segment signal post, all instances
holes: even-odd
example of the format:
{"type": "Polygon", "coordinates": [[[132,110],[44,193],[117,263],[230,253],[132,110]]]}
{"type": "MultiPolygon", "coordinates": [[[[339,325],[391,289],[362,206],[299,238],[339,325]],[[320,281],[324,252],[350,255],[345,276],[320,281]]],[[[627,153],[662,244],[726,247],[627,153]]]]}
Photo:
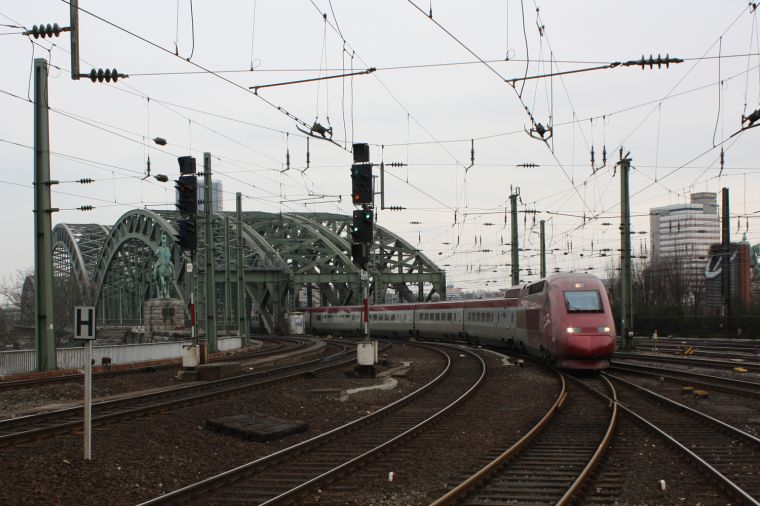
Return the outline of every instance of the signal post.
{"type": "Polygon", "coordinates": [[[353,144],[354,163],[351,168],[352,186],[352,201],[355,206],[361,205],[361,209],[354,210],[352,225],[350,231],[353,242],[351,248],[352,260],[361,269],[362,293],[362,319],[364,339],[357,347],[357,361],[360,375],[364,377],[374,377],[377,351],[377,343],[370,340],[369,311],[369,274],[367,268],[374,241],[374,227],[373,223],[374,213],[374,195],[372,183],[372,166],[369,160],[369,147],[366,143],[353,144]]]}
{"type": "Polygon", "coordinates": [[[178,245],[186,256],[185,268],[186,286],[189,287],[188,308],[191,324],[192,346],[183,351],[183,367],[195,367],[199,361],[198,338],[196,327],[195,296],[195,261],[197,249],[197,214],[198,208],[196,164],[196,158],[189,156],[178,157],[180,177],[176,180],[177,196],[176,208],[182,217],[177,222],[178,235],[177,240],[178,245]]]}

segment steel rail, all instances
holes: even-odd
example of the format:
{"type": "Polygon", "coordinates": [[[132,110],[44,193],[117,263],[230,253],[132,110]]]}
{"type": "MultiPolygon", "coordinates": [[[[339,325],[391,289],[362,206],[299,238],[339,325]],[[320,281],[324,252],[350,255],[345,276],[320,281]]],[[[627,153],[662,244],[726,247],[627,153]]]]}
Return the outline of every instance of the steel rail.
{"type": "Polygon", "coordinates": [[[615,357],[633,360],[654,361],[674,363],[691,366],[699,366],[723,368],[733,368],[739,366],[743,366],[760,368],[760,363],[743,360],[738,362],[734,361],[705,359],[695,358],[692,356],[683,357],[679,356],[655,355],[631,353],[620,352],[616,352],[614,356],[615,357]]]}
{"type": "MultiPolygon", "coordinates": [[[[346,471],[358,463],[399,442],[419,432],[442,416],[450,411],[472,395],[482,384],[486,375],[486,366],[483,358],[469,350],[463,350],[477,358],[481,365],[481,375],[471,387],[446,407],[400,434],[378,446],[334,468],[267,501],[263,502],[258,506],[269,506],[286,499],[291,498],[341,472],[346,471]]],[[[461,348],[450,346],[460,352],[461,348]]]]}
{"type": "Polygon", "coordinates": [[[430,506],[442,506],[458,499],[466,494],[503,463],[514,455],[519,451],[538,434],[539,434],[560,409],[564,402],[567,396],[567,384],[563,375],[557,372],[558,377],[561,383],[561,389],[555,401],[539,422],[527,433],[508,449],[477,472],[442,496],[431,503],[430,506]]]}
{"type": "MultiPolygon", "coordinates": [[[[613,399],[610,403],[612,410],[610,417],[610,422],[605,435],[594,453],[587,464],[565,493],[556,504],[562,506],[569,504],[571,500],[580,489],[589,475],[602,457],[614,435],[618,420],[618,412],[617,393],[609,379],[602,377],[607,384],[613,399]]],[[[582,384],[582,382],[575,380],[582,384]]]]}
{"type": "Polygon", "coordinates": [[[608,373],[602,373],[606,376],[622,383],[641,392],[643,392],[657,399],[666,404],[670,404],[688,412],[702,419],[710,422],[725,430],[727,430],[735,435],[750,441],[753,443],[760,445],[760,438],[746,432],[709,415],[678,402],[674,400],[619,377],[608,373]]]}
{"type": "MultiPolygon", "coordinates": [[[[624,411],[686,453],[689,457],[731,491],[748,504],[755,506],[760,506],[760,502],[712,465],[678,440],[645,418],[623,404],[619,401],[615,401],[620,407],[624,411]]],[[[722,426],[726,426],[732,429],[748,436],[752,439],[758,439],[731,426],[688,407],[640,387],[627,381],[609,374],[602,373],[624,384],[627,384],[650,393],[657,397],[662,398],[667,402],[682,406],[688,410],[699,414],[708,419],[713,420],[722,426]]]]}
{"type": "Polygon", "coordinates": [[[436,350],[446,357],[446,365],[443,371],[425,385],[404,397],[395,401],[381,409],[314,437],[278,451],[261,458],[226,471],[141,503],[137,506],[148,506],[162,504],[182,504],[189,500],[196,499],[208,492],[217,490],[227,484],[235,482],[281,460],[303,452],[308,449],[327,442],[389,414],[427,392],[440,383],[449,373],[452,367],[451,357],[443,352],[432,347],[418,344],[417,346],[436,350]]]}
{"type": "MultiPolygon", "coordinates": [[[[228,395],[232,395],[255,386],[263,386],[300,377],[305,371],[324,370],[342,366],[354,359],[353,349],[333,356],[331,361],[322,358],[305,362],[205,383],[185,386],[164,391],[137,395],[93,404],[93,408],[102,411],[112,408],[117,410],[94,416],[92,422],[101,422],[130,418],[147,413],[175,407],[203,402],[207,399],[228,395]],[[143,401],[149,402],[132,408],[127,406],[143,401]],[[225,383],[233,386],[222,387],[225,383]],[[288,371],[293,372],[277,376],[288,371]]],[[[37,438],[44,435],[51,435],[68,432],[82,425],[81,414],[82,408],[80,406],[55,411],[0,421],[0,431],[26,425],[30,422],[41,423],[46,420],[76,417],[76,420],[0,435],[0,447],[37,438]]]]}
{"type": "Polygon", "coordinates": [[[644,376],[661,378],[684,384],[694,384],[734,394],[756,397],[760,397],[760,382],[755,382],[724,377],[650,366],[614,361],[607,372],[616,371],[644,376]]]}

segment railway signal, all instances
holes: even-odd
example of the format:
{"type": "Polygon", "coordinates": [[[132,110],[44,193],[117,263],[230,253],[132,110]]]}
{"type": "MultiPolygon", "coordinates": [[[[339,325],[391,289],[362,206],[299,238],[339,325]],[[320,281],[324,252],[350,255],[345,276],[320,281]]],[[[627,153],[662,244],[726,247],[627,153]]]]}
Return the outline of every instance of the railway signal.
{"type": "Polygon", "coordinates": [[[194,253],[197,249],[197,227],[196,216],[198,209],[198,198],[196,168],[195,158],[190,156],[184,156],[178,158],[181,176],[176,180],[177,196],[176,206],[182,218],[177,221],[178,236],[177,241],[179,246],[182,250],[191,252],[191,260],[194,253]]]}
{"type": "MultiPolygon", "coordinates": [[[[178,157],[178,161],[180,169],[180,173],[184,175],[194,175],[196,172],[196,161],[194,157],[190,156],[181,156],[183,157],[178,157]]],[[[160,145],[162,144],[156,142],[160,145]]]]}
{"type": "Polygon", "coordinates": [[[369,209],[363,209],[353,211],[353,221],[351,229],[351,235],[355,243],[371,243],[373,236],[373,212],[369,209]]]}
{"type": "Polygon", "coordinates": [[[182,216],[191,216],[196,214],[198,209],[197,188],[197,177],[193,175],[181,175],[177,181],[176,179],[177,197],[176,207],[182,216]]]}
{"type": "Polygon", "coordinates": [[[355,243],[351,245],[351,251],[353,263],[365,269],[369,259],[368,250],[368,245],[365,243],[355,243]]]}
{"type": "Polygon", "coordinates": [[[352,187],[352,202],[355,204],[364,204],[373,202],[372,182],[372,164],[364,163],[362,164],[353,164],[351,169],[352,187]]]}
{"type": "Polygon", "coordinates": [[[178,243],[181,249],[185,251],[193,251],[197,250],[197,230],[196,223],[194,218],[184,218],[177,221],[178,235],[178,243]]]}

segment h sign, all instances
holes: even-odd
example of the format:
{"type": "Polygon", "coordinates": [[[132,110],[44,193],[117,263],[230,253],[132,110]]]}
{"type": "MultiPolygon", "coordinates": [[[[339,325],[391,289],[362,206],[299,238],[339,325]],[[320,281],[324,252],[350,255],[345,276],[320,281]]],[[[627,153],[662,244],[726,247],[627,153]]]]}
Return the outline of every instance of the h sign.
{"type": "Polygon", "coordinates": [[[95,340],[95,308],[91,306],[75,306],[74,325],[74,338],[82,340],[95,340]]]}

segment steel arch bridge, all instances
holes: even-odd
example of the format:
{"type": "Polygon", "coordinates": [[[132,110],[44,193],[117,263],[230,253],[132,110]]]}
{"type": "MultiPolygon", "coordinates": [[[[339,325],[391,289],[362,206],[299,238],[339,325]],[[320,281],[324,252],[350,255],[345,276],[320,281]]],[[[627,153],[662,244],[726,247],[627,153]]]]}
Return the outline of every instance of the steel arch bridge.
{"type": "MultiPolygon", "coordinates": [[[[216,321],[232,326],[236,320],[238,267],[242,269],[247,303],[255,307],[265,331],[272,333],[284,332],[286,313],[303,306],[358,304],[361,297],[360,271],[351,261],[349,228],[353,217],[327,213],[283,213],[243,212],[240,228],[241,242],[237,244],[238,228],[235,212],[220,212],[213,215],[212,255],[216,281],[217,309],[216,321]],[[242,248],[242,265],[238,266],[237,249],[242,248]]],[[[199,249],[195,264],[195,276],[188,276],[188,260],[176,246],[178,213],[171,211],[137,209],[125,213],[111,226],[92,224],[58,224],[53,231],[54,272],[57,278],[73,286],[82,299],[96,305],[101,323],[135,325],[141,322],[143,303],[154,295],[151,278],[155,252],[164,234],[171,246],[174,275],[171,292],[187,306],[193,279],[196,294],[204,294],[206,240],[203,226],[199,226],[199,249]]],[[[376,225],[374,245],[368,269],[371,277],[370,296],[373,303],[383,303],[389,290],[395,291],[403,303],[427,300],[435,292],[445,299],[446,274],[421,252],[386,228],[376,225]]],[[[197,314],[205,314],[201,299],[197,314]]]]}

